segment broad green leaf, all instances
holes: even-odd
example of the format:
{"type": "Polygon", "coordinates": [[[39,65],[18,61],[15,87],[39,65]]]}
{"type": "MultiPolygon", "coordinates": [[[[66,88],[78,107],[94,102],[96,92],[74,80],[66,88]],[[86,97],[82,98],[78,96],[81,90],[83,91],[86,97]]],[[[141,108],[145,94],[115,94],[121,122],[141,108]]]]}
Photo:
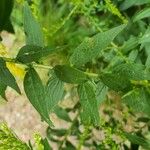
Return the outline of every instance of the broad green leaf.
{"type": "Polygon", "coordinates": [[[69,115],[66,110],[58,106],[56,106],[54,110],[54,112],[59,118],[64,120],[68,122],[71,122],[71,120],[69,116],[69,115]]]}
{"type": "Polygon", "coordinates": [[[39,46],[31,45],[25,45],[27,46],[23,46],[20,50],[16,58],[16,60],[18,60],[20,62],[25,63],[29,63],[37,61],[43,57],[46,56],[52,52],[52,49],[48,48],[49,47],[44,47],[44,48],[39,46]]]}
{"type": "Polygon", "coordinates": [[[29,45],[34,45],[43,47],[44,46],[44,42],[43,35],[41,28],[38,22],[37,22],[32,14],[31,10],[30,9],[30,8],[26,2],[24,5],[23,11],[24,25],[24,29],[26,36],[26,44],[29,45]]]}
{"type": "Polygon", "coordinates": [[[10,21],[10,16],[13,8],[14,0],[0,0],[0,31],[5,30],[7,30],[9,33],[11,31],[14,32],[13,28],[10,21]],[[10,25],[12,29],[10,30],[10,25]]]}
{"type": "Polygon", "coordinates": [[[46,89],[45,102],[46,100],[48,112],[53,112],[59,101],[62,100],[62,99],[64,95],[64,86],[63,82],[56,77],[52,77],[52,79],[51,77],[47,84],[46,89]]]}
{"type": "Polygon", "coordinates": [[[121,64],[117,66],[114,68],[113,69],[113,73],[117,75],[115,76],[118,76],[126,78],[129,80],[146,80],[147,78],[147,74],[145,73],[147,73],[145,69],[146,69],[144,65],[135,63],[124,63],[126,64],[121,64]]]}
{"type": "Polygon", "coordinates": [[[135,22],[142,19],[150,17],[150,8],[146,8],[144,9],[139,12],[134,16],[133,21],[135,22]]]}
{"type": "Polygon", "coordinates": [[[111,89],[117,91],[122,91],[127,89],[128,87],[130,90],[131,83],[130,85],[130,81],[125,77],[127,76],[121,76],[114,73],[103,73],[100,77],[102,82],[111,89]]]}
{"type": "Polygon", "coordinates": [[[102,50],[106,48],[120,32],[124,29],[126,25],[120,25],[120,26],[113,28],[105,32],[96,34],[96,35],[91,38],[86,38],[74,51],[70,58],[70,63],[76,66],[80,66],[90,61],[95,58],[100,54],[102,50]]]}
{"type": "Polygon", "coordinates": [[[14,77],[10,72],[6,66],[6,65],[5,61],[1,58],[0,59],[0,81],[3,85],[4,86],[5,85],[10,87],[17,91],[19,94],[21,93],[19,88],[14,77]]]}
{"type": "Polygon", "coordinates": [[[61,80],[68,83],[82,83],[86,81],[88,79],[86,74],[83,72],[75,68],[71,67],[67,65],[59,65],[55,66],[54,70],[57,77],[61,80]]]}
{"type": "Polygon", "coordinates": [[[83,123],[88,124],[92,124],[96,126],[99,126],[100,119],[99,116],[99,110],[96,98],[96,93],[95,88],[94,88],[92,83],[91,82],[87,82],[85,83],[84,83],[80,85],[79,85],[78,89],[78,93],[79,95],[80,101],[83,111],[81,114],[81,116],[83,123]]]}
{"type": "Polygon", "coordinates": [[[150,0],[124,0],[124,1],[121,5],[121,7],[120,5],[121,10],[125,10],[133,6],[138,5],[142,5],[148,3],[150,3],[150,0]]]}
{"type": "Polygon", "coordinates": [[[122,97],[123,102],[128,105],[132,109],[137,112],[141,112],[147,114],[149,117],[150,113],[150,106],[149,97],[150,95],[144,90],[146,89],[137,89],[132,91],[131,91],[126,94],[122,97]]]}
{"type": "Polygon", "coordinates": [[[137,136],[137,135],[125,132],[123,133],[128,140],[132,143],[135,144],[140,145],[144,148],[148,150],[149,148],[150,150],[150,142],[146,139],[143,137],[137,136]]]}
{"type": "Polygon", "coordinates": [[[47,110],[47,103],[45,99],[45,94],[44,87],[40,78],[36,71],[32,68],[29,68],[29,69],[26,74],[24,80],[24,89],[26,94],[28,98],[31,103],[40,114],[43,120],[46,121],[49,125],[53,125],[52,124],[49,118],[49,112],[47,110]]]}
{"type": "Polygon", "coordinates": [[[98,107],[99,105],[100,104],[105,100],[107,92],[108,92],[108,87],[100,81],[97,83],[96,91],[96,95],[98,103],[98,107]]]}

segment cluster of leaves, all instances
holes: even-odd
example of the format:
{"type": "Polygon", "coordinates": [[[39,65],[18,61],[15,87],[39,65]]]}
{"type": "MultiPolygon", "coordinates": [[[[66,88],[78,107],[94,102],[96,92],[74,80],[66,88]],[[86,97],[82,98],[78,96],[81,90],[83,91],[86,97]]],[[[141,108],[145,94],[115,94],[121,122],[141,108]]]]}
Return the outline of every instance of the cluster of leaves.
{"type": "MultiPolygon", "coordinates": [[[[141,1],[137,0],[132,1],[126,0],[112,3],[110,0],[101,1],[95,0],[88,0],[82,1],[80,0],[67,2],[66,0],[56,1],[41,0],[40,8],[43,14],[37,17],[32,11],[35,6],[34,1],[24,2],[23,7],[23,22],[26,39],[26,45],[21,48],[15,58],[0,58],[0,95],[5,99],[5,91],[8,86],[14,89],[20,94],[20,90],[15,79],[9,70],[6,66],[6,62],[10,62],[24,65],[26,69],[26,73],[24,79],[24,89],[28,99],[41,116],[42,120],[48,123],[51,134],[66,137],[60,142],[60,146],[72,147],[69,149],[77,149],[67,139],[67,135],[71,135],[74,124],[80,124],[79,119],[84,124],[85,130],[83,136],[79,136],[80,142],[78,148],[79,150],[90,133],[90,127],[101,127],[101,121],[99,113],[99,108],[111,89],[121,95],[121,100],[134,111],[145,115],[149,120],[150,108],[150,104],[149,100],[150,92],[150,70],[149,66],[150,62],[150,55],[149,51],[150,45],[150,31],[149,22],[150,10],[149,6],[150,4],[149,0],[145,0],[141,1]],[[64,84],[68,85],[72,84],[77,91],[79,99],[74,111],[78,112],[80,119],[76,118],[71,120],[66,110],[62,109],[59,104],[65,95],[65,88],[64,84]],[[57,131],[51,128],[53,124],[49,116],[51,113],[55,113],[60,118],[72,123],[69,131],[57,131]],[[49,70],[49,79],[44,85],[36,69],[38,66],[49,70]],[[55,63],[55,65],[45,65],[46,60],[42,62],[43,58],[48,59],[55,57],[63,59],[55,63]],[[42,28],[36,19],[41,20],[42,28]],[[123,15],[124,13],[127,17],[127,20],[123,15]],[[43,34],[44,30],[45,36],[43,34]]],[[[149,148],[149,144],[145,138],[127,133],[122,134],[133,143],[144,147],[149,148]]],[[[0,18],[4,24],[0,26],[0,30],[6,29],[6,25],[9,21],[10,15],[3,12],[0,18]],[[3,18],[7,18],[7,21],[3,21],[3,18]]],[[[6,0],[0,4],[0,6],[5,8],[7,5],[6,0]]],[[[50,137],[50,140],[56,140],[50,137]]],[[[98,148],[103,147],[100,144],[98,148]]],[[[119,149],[117,146],[113,149],[119,149]]]]}

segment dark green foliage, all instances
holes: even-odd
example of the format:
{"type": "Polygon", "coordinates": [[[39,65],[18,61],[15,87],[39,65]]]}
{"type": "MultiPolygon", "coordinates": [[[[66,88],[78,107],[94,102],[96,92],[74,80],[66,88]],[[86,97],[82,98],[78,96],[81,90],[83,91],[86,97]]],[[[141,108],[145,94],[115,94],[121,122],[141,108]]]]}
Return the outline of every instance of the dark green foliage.
{"type": "Polygon", "coordinates": [[[44,48],[39,46],[29,45],[25,45],[27,46],[22,47],[17,55],[16,60],[21,62],[24,63],[29,63],[38,61],[39,59],[43,57],[48,55],[49,54],[53,51],[51,48],[45,47],[44,48]]]}
{"type": "Polygon", "coordinates": [[[17,84],[15,79],[6,66],[6,65],[5,61],[1,58],[0,59],[0,83],[2,84],[1,91],[2,89],[2,93],[1,93],[4,98],[3,92],[4,93],[5,88],[6,90],[6,86],[8,86],[12,88],[18,92],[19,93],[21,93],[19,88],[17,84]]]}
{"type": "Polygon", "coordinates": [[[45,92],[44,87],[40,78],[37,73],[33,68],[29,68],[29,69],[26,74],[24,80],[24,89],[26,93],[26,94],[29,99],[31,103],[40,114],[43,120],[47,122],[49,125],[53,125],[52,124],[49,118],[49,111],[47,107],[47,101],[45,101],[45,92]]]}
{"type": "Polygon", "coordinates": [[[75,68],[71,67],[67,65],[57,65],[59,66],[55,66],[54,70],[58,78],[63,81],[69,83],[75,83],[73,84],[77,83],[77,84],[85,82],[88,78],[86,74],[83,72],[75,68]]]}

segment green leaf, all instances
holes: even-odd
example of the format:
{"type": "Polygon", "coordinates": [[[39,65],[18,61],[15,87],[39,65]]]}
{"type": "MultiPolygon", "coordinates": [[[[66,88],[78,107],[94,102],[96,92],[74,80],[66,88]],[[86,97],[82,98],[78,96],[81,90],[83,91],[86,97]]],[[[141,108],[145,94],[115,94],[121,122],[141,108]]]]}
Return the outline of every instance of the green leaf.
{"type": "Polygon", "coordinates": [[[5,86],[8,86],[14,89],[15,90],[20,94],[21,93],[19,88],[14,77],[10,72],[6,66],[6,65],[5,61],[1,58],[0,59],[0,81],[3,85],[3,90],[5,86]]]}
{"type": "Polygon", "coordinates": [[[34,45],[43,47],[44,46],[44,42],[43,35],[41,28],[38,22],[37,22],[32,14],[32,13],[29,6],[28,7],[27,1],[24,5],[23,11],[24,25],[24,29],[26,36],[26,44],[29,45],[34,45]]]}
{"type": "Polygon", "coordinates": [[[147,114],[149,117],[150,113],[150,106],[149,97],[150,95],[144,90],[146,89],[137,89],[132,91],[131,91],[126,94],[122,97],[123,102],[133,109],[133,110],[137,112],[141,112],[147,114]]]}
{"type": "Polygon", "coordinates": [[[40,114],[43,120],[47,122],[49,125],[53,125],[52,124],[49,118],[49,113],[47,109],[47,103],[45,99],[45,94],[44,87],[40,78],[36,71],[32,68],[29,68],[29,69],[26,74],[24,80],[24,89],[27,96],[29,100],[34,107],[40,114]]]}
{"type": "Polygon", "coordinates": [[[146,8],[144,9],[139,12],[134,16],[133,21],[135,22],[142,19],[150,17],[150,8],[146,8]]]}
{"type": "Polygon", "coordinates": [[[48,82],[46,88],[46,95],[45,100],[47,104],[47,108],[49,112],[53,112],[57,106],[58,103],[61,99],[62,101],[62,99],[64,95],[64,86],[63,82],[56,77],[52,77],[48,82]]]}
{"type": "Polygon", "coordinates": [[[64,120],[68,122],[71,122],[71,120],[69,116],[69,115],[66,110],[58,106],[56,106],[54,110],[54,112],[59,118],[64,120]]]}
{"type": "Polygon", "coordinates": [[[121,64],[117,66],[114,68],[113,69],[113,73],[117,75],[115,76],[118,76],[126,78],[129,80],[146,80],[147,78],[147,74],[145,73],[147,73],[145,69],[146,69],[144,65],[135,63],[124,63],[126,64],[121,64]]]}
{"type": "Polygon", "coordinates": [[[125,132],[123,133],[128,140],[132,143],[135,144],[140,145],[144,148],[146,149],[150,149],[150,142],[146,139],[142,137],[138,136],[137,135],[125,132]]]}
{"type": "Polygon", "coordinates": [[[23,46],[20,50],[16,58],[16,60],[18,60],[20,62],[25,63],[29,63],[37,61],[43,57],[46,56],[52,52],[52,49],[48,48],[49,47],[44,47],[44,48],[39,46],[31,45],[25,45],[27,46],[23,46]]]}
{"type": "Polygon", "coordinates": [[[107,92],[108,92],[108,87],[100,81],[97,83],[96,94],[97,99],[98,103],[98,106],[105,100],[107,92]]]}
{"type": "Polygon", "coordinates": [[[127,89],[128,87],[130,90],[131,83],[130,85],[130,81],[125,77],[127,76],[122,76],[112,73],[103,73],[100,77],[102,82],[111,89],[117,91],[122,91],[127,89]]]}
{"type": "Polygon", "coordinates": [[[86,81],[88,79],[86,74],[83,72],[75,68],[71,67],[67,65],[59,65],[55,66],[54,70],[57,77],[61,80],[68,83],[76,83],[74,84],[82,83],[86,81]]]}
{"type": "Polygon", "coordinates": [[[88,124],[92,124],[96,126],[99,126],[100,119],[99,116],[99,110],[96,98],[96,92],[92,83],[91,82],[87,82],[85,83],[84,83],[80,85],[79,85],[78,89],[78,93],[79,95],[80,101],[83,111],[81,115],[81,116],[83,123],[88,124]]]}
{"type": "Polygon", "coordinates": [[[2,97],[2,98],[6,99],[5,94],[5,90],[6,92],[7,85],[3,84],[0,80],[0,94],[2,97]]]}
{"type": "Polygon", "coordinates": [[[80,66],[90,61],[94,58],[98,57],[102,50],[106,48],[113,40],[126,26],[127,25],[120,25],[120,26],[113,28],[105,32],[96,34],[96,35],[91,38],[86,38],[74,51],[70,58],[70,63],[76,66],[80,66]]]}
{"type": "Polygon", "coordinates": [[[121,7],[120,5],[121,10],[125,10],[135,5],[142,5],[148,3],[150,3],[150,1],[148,0],[124,0],[124,1],[121,5],[121,7]]]}

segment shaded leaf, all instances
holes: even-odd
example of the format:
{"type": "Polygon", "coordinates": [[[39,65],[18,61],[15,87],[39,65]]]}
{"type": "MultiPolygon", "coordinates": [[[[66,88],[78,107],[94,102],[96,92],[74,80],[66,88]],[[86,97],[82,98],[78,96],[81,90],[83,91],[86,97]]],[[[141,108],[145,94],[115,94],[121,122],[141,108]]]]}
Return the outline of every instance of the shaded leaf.
{"type": "Polygon", "coordinates": [[[57,77],[61,80],[68,83],[82,83],[86,81],[88,79],[86,74],[83,72],[75,68],[71,67],[67,65],[58,65],[54,67],[54,70],[57,77]]]}
{"type": "Polygon", "coordinates": [[[20,94],[21,93],[19,88],[17,84],[15,79],[6,66],[6,65],[5,61],[1,58],[0,59],[0,81],[3,85],[3,89],[5,86],[4,85],[8,86],[12,88],[18,92],[20,94]]]}
{"type": "Polygon", "coordinates": [[[43,35],[41,28],[38,22],[37,22],[32,14],[32,13],[29,6],[28,6],[27,2],[25,2],[23,10],[24,25],[24,29],[26,36],[26,44],[29,45],[34,45],[43,47],[44,46],[44,42],[43,35]]]}
{"type": "Polygon", "coordinates": [[[44,87],[40,78],[36,71],[32,68],[29,68],[29,69],[26,74],[24,80],[24,89],[26,94],[28,98],[31,103],[40,114],[43,120],[46,121],[49,125],[53,125],[52,124],[49,118],[49,114],[47,108],[47,102],[45,100],[45,94],[44,87]]]}
{"type": "Polygon", "coordinates": [[[96,98],[96,92],[94,88],[92,83],[91,82],[88,82],[84,83],[80,85],[79,85],[78,89],[78,93],[79,95],[80,101],[83,111],[81,115],[83,123],[87,124],[91,124],[90,123],[96,126],[100,125],[99,124],[100,119],[99,117],[99,113],[98,106],[96,98]]]}
{"type": "Polygon", "coordinates": [[[48,48],[49,47],[44,47],[44,48],[39,46],[31,45],[27,45],[22,47],[17,55],[16,60],[18,60],[20,62],[25,63],[29,63],[37,61],[43,57],[46,56],[52,52],[52,49],[48,48]]]}
{"type": "Polygon", "coordinates": [[[120,32],[124,29],[126,25],[120,25],[120,26],[113,28],[105,32],[96,34],[96,35],[91,38],[86,38],[74,51],[70,58],[70,63],[76,66],[80,66],[90,61],[94,58],[95,58],[100,54],[102,50],[106,48],[120,32]]]}

